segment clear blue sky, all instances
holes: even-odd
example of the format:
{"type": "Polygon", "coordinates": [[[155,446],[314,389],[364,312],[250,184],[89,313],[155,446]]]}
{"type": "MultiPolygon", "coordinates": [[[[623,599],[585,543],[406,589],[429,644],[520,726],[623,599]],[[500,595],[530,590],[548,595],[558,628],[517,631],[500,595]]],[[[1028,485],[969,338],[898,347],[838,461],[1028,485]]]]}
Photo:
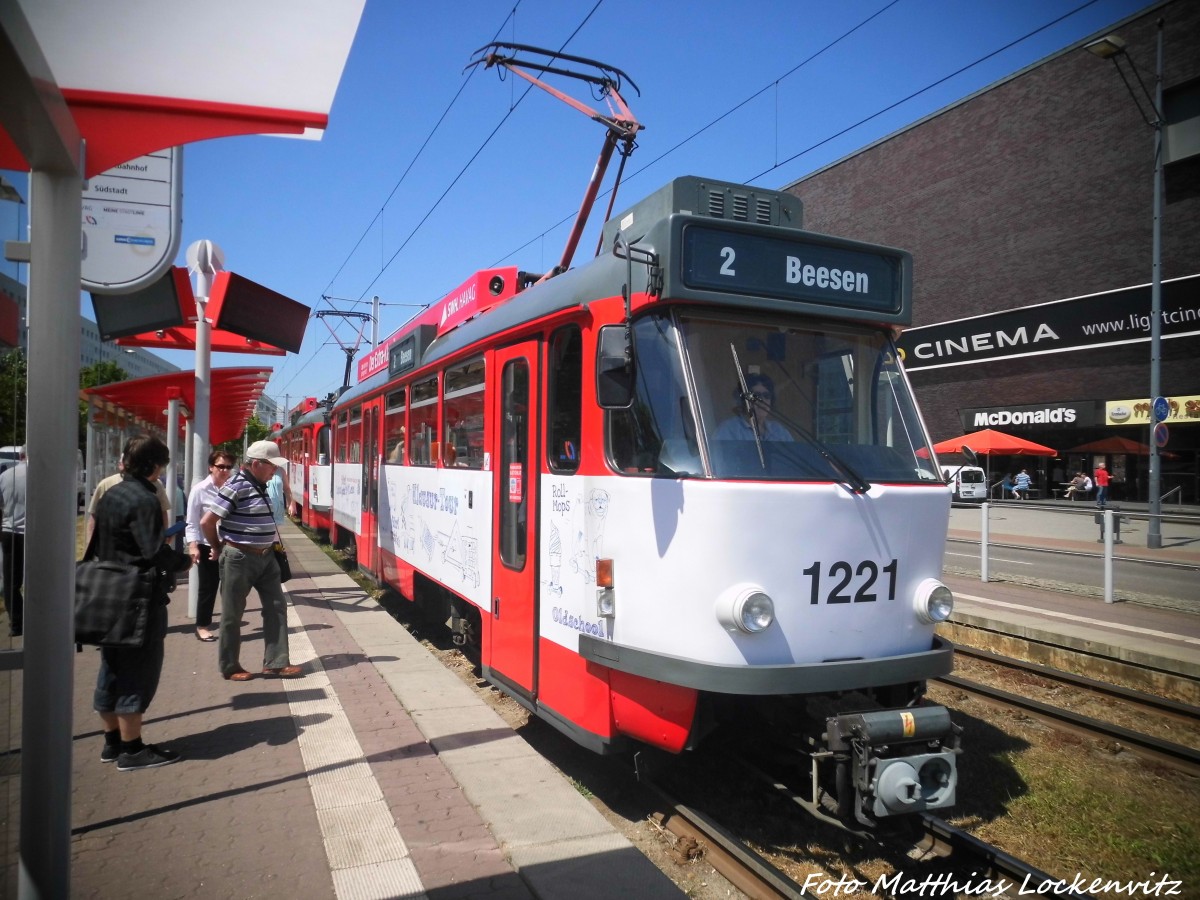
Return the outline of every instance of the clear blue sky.
{"type": "MultiPolygon", "coordinates": [[[[631,0],[463,0],[441,4],[369,0],[322,141],[231,137],[185,148],[183,246],[207,238],[224,248],[227,268],[314,308],[369,312],[372,294],[383,301],[379,337],[387,336],[417,311],[411,305],[435,302],[476,270],[503,264],[538,272],[556,263],[602,141],[602,127],[544,93],[480,67],[463,73],[475,50],[494,39],[559,49],[624,69],[642,92],[626,85],[624,95],[644,127],[617,203],[620,210],[678,175],[690,174],[777,188],[1149,6],[1144,0],[690,0],[648,4],[631,0]]],[[[301,353],[282,358],[216,354],[213,365],[268,365],[276,370],[266,392],[279,403],[324,395],[340,386],[346,356],[320,320],[311,320],[301,353]]],[[[592,255],[605,198],[576,254],[577,264],[592,255]]],[[[0,233],[11,238],[16,228],[10,204],[0,204],[0,233]]],[[[169,361],[190,369],[191,354],[166,352],[169,361]]],[[[581,84],[554,82],[589,103],[581,84]]],[[[355,328],[343,322],[338,335],[352,346],[355,328]]],[[[24,190],[24,175],[4,174],[24,190]]]]}

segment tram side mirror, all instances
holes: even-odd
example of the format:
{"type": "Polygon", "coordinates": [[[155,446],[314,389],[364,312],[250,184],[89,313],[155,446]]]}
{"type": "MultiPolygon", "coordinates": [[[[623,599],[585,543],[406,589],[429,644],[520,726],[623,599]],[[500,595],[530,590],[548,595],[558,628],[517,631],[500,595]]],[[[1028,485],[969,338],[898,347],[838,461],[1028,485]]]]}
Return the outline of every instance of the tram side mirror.
{"type": "Polygon", "coordinates": [[[962,455],[967,459],[969,464],[974,467],[978,467],[978,455],[969,447],[964,445],[962,448],[962,455]]]}
{"type": "Polygon", "coordinates": [[[632,348],[628,346],[625,325],[607,325],[601,327],[597,349],[596,391],[598,405],[604,409],[626,409],[632,405],[635,369],[632,360],[632,348]]]}

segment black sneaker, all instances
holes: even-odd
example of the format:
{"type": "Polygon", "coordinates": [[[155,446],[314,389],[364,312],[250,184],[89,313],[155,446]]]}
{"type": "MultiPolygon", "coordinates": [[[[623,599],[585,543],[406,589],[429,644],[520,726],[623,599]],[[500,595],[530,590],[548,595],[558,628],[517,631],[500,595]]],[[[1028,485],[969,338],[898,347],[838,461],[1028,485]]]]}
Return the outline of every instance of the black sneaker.
{"type": "Polygon", "coordinates": [[[146,745],[139,752],[131,754],[127,753],[121,753],[117,762],[117,771],[131,771],[165,766],[179,761],[180,753],[152,745],[146,745]]]}
{"type": "Polygon", "coordinates": [[[121,754],[120,744],[112,745],[105,744],[100,755],[100,761],[104,763],[116,762],[121,754]]]}

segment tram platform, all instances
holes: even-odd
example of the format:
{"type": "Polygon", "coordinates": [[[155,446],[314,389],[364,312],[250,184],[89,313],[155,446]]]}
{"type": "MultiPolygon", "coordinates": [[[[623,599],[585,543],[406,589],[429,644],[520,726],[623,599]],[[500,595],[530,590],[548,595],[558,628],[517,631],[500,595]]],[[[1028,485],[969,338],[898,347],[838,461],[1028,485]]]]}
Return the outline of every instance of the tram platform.
{"type": "MultiPolygon", "coordinates": [[[[955,610],[948,624],[939,628],[949,639],[1147,689],[1162,691],[1182,701],[1200,705],[1200,591],[1191,601],[1167,605],[1152,605],[1136,602],[1105,603],[1103,598],[1002,580],[985,583],[976,576],[946,574],[943,579],[955,594],[955,610]]],[[[1083,504],[1010,503],[992,505],[989,516],[989,545],[1045,550],[1093,556],[1102,565],[1101,531],[1095,521],[1096,508],[1078,509],[1083,504]]],[[[1195,509],[1173,512],[1161,525],[1162,548],[1147,548],[1145,506],[1119,504],[1120,514],[1129,516],[1124,525],[1121,544],[1113,548],[1116,560],[1157,561],[1195,569],[1200,578],[1200,517],[1195,509]]],[[[978,544],[983,527],[980,507],[954,507],[948,540],[978,544]]]]}
{"type": "MultiPolygon", "coordinates": [[[[678,896],[681,891],[474,693],[374,602],[317,546],[286,524],[293,577],[287,585],[292,660],[307,672],[301,679],[225,682],[217,672],[217,644],[196,641],[184,594],[172,604],[162,684],[144,724],[144,738],[182,753],[179,764],[125,774],[99,760],[103,737],[90,702],[100,653],[92,647],[75,656],[74,717],[72,897],[116,898],[138,894],[182,898],[398,898],[589,898],[678,896]]],[[[250,595],[245,619],[242,663],[254,672],[261,666],[261,621],[256,593],[250,595]]],[[[4,880],[15,897],[15,872],[4,880]]]]}

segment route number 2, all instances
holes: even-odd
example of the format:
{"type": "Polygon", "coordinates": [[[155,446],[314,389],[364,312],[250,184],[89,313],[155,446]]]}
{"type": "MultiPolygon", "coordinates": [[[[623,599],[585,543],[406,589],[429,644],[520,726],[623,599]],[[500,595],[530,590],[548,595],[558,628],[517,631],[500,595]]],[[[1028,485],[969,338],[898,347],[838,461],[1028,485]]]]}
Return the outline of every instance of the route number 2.
{"type": "Polygon", "coordinates": [[[724,260],[719,270],[719,274],[732,277],[736,276],[736,272],[733,267],[736,255],[733,248],[726,246],[721,249],[720,254],[723,260],[724,260]]]}
{"type": "Polygon", "coordinates": [[[881,567],[873,560],[862,561],[855,568],[851,562],[839,561],[829,564],[827,577],[832,584],[827,595],[822,596],[822,563],[816,562],[802,571],[804,575],[809,576],[811,583],[810,605],[843,603],[875,602],[879,598],[874,589],[881,573],[887,575],[887,600],[894,600],[898,560],[894,559],[888,564],[881,567]],[[851,595],[852,582],[857,582],[857,590],[851,595]]]}

